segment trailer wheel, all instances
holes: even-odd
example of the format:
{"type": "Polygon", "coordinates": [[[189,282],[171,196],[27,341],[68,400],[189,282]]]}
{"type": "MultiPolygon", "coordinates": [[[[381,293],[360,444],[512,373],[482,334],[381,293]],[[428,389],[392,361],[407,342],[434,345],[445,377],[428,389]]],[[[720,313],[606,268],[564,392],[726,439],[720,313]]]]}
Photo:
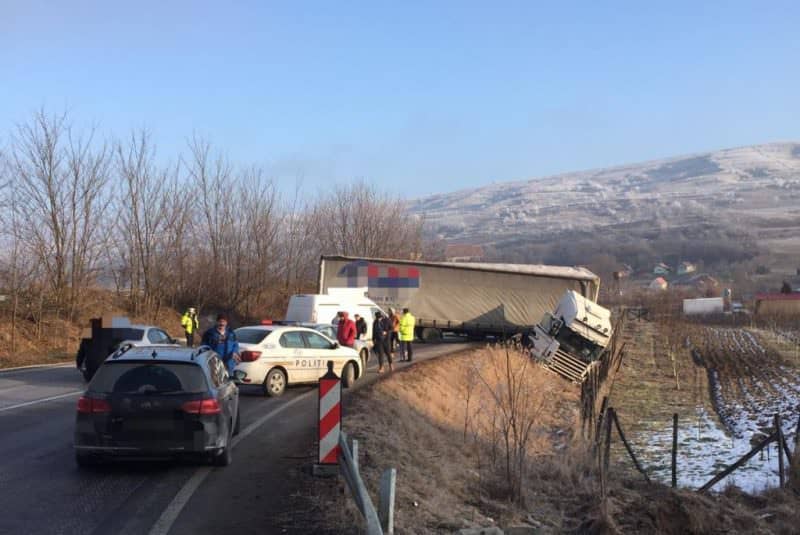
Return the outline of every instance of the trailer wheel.
{"type": "Polygon", "coordinates": [[[426,327],[422,329],[420,338],[423,342],[430,343],[437,343],[441,342],[443,338],[443,334],[441,330],[437,328],[426,327]]]}

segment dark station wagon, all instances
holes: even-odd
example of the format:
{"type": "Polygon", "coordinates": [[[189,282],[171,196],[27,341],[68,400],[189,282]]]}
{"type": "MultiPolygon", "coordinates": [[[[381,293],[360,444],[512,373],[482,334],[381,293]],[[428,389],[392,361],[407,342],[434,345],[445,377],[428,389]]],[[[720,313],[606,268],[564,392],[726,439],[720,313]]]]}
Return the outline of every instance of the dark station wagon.
{"type": "Polygon", "coordinates": [[[218,355],[206,347],[197,349],[150,346],[119,350],[107,358],[96,372],[83,396],[78,400],[74,444],[77,464],[82,467],[108,458],[132,458],[198,456],[217,465],[228,465],[232,459],[232,438],[239,430],[239,391],[218,355]]]}

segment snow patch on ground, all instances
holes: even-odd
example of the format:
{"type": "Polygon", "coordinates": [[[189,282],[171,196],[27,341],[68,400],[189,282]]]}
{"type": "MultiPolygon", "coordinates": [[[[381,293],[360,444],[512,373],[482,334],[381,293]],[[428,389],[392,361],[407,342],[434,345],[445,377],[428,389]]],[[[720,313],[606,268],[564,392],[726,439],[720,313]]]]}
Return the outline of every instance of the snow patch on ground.
{"type": "MultiPolygon", "coordinates": [[[[698,407],[692,421],[679,421],[677,464],[679,486],[694,489],[701,487],[717,474],[749,452],[753,447],[747,439],[733,437],[726,433],[714,417],[702,407],[698,407]]],[[[773,443],[743,466],[718,483],[712,490],[720,491],[728,485],[735,485],[747,492],[753,493],[779,486],[777,444],[773,443]]],[[[647,440],[643,462],[649,475],[654,479],[667,484],[671,483],[671,472],[672,422],[654,428],[647,440]]],[[[783,427],[789,443],[793,443],[795,421],[783,421],[783,427]]]]}

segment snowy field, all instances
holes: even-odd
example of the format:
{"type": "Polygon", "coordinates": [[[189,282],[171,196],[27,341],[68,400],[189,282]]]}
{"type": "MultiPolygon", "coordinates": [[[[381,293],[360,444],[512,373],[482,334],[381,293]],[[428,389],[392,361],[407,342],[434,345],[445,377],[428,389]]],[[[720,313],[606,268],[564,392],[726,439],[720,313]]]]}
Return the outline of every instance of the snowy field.
{"type": "MultiPolygon", "coordinates": [[[[697,360],[707,369],[709,382],[711,402],[716,414],[702,405],[696,408],[694,417],[679,422],[678,447],[678,482],[681,487],[697,488],[709,481],[714,475],[746,454],[773,430],[773,414],[781,414],[782,427],[788,443],[792,448],[800,414],[800,379],[797,369],[785,365],[779,356],[766,349],[755,335],[745,329],[709,328],[704,330],[704,340],[692,340],[697,360]]],[[[773,444],[715,486],[713,490],[721,490],[732,483],[749,493],[779,486],[777,444],[773,444]]],[[[642,457],[644,463],[656,479],[669,483],[671,479],[670,458],[672,439],[672,421],[650,422],[650,431],[642,457]]]]}

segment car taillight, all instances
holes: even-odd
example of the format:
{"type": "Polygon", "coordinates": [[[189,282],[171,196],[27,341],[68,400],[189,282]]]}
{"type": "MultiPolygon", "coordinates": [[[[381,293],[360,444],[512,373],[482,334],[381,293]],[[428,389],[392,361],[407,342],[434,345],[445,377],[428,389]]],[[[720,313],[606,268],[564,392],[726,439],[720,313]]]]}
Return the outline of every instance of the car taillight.
{"type": "Polygon", "coordinates": [[[216,399],[201,399],[203,400],[198,400],[186,402],[182,405],[182,410],[187,413],[192,414],[199,414],[203,415],[208,414],[219,414],[221,411],[220,405],[216,399]]]}
{"type": "Polygon", "coordinates": [[[77,410],[80,413],[106,413],[111,411],[111,406],[108,401],[101,399],[96,399],[85,396],[81,396],[78,401],[77,410]]]}
{"type": "Polygon", "coordinates": [[[250,362],[255,361],[259,359],[261,355],[261,351],[243,351],[241,354],[241,360],[244,362],[250,362]]]}

